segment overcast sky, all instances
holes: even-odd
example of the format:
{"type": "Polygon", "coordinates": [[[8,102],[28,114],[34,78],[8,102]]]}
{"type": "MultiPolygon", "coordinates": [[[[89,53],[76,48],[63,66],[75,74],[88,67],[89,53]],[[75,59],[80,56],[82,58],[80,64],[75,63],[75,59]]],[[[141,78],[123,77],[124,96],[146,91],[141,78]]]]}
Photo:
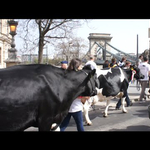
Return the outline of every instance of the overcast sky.
{"type": "MultiPolygon", "coordinates": [[[[136,55],[137,43],[137,35],[138,33],[139,41],[139,53],[142,53],[145,49],[149,49],[149,42],[148,33],[148,29],[150,26],[150,20],[146,19],[122,19],[91,19],[81,27],[77,29],[76,33],[78,37],[81,37],[86,40],[88,44],[88,37],[90,33],[109,33],[113,37],[110,44],[118,49],[123,51],[127,53],[135,53],[136,55]]],[[[19,49],[19,44],[21,44],[16,34],[16,48],[19,49]]]]}
{"type": "Polygon", "coordinates": [[[144,50],[149,48],[148,27],[149,29],[150,25],[150,20],[142,19],[119,19],[96,19],[92,20],[89,20],[91,21],[87,24],[83,24],[85,25],[81,28],[77,30],[77,35],[80,36],[85,39],[88,40],[87,38],[89,35],[89,33],[109,33],[113,37],[111,41],[111,45],[112,45],[118,49],[128,53],[136,53],[137,45],[137,35],[138,33],[139,41],[139,53],[143,52],[144,50]]]}

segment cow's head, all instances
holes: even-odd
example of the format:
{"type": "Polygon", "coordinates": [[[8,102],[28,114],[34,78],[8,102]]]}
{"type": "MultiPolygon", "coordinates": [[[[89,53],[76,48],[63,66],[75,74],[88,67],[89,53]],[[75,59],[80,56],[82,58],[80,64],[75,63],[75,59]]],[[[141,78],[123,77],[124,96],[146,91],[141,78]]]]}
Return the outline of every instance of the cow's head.
{"type": "Polygon", "coordinates": [[[139,68],[135,65],[131,65],[130,68],[134,74],[134,79],[135,77],[138,81],[138,79],[143,79],[144,77],[145,76],[141,73],[139,68]]]}
{"type": "Polygon", "coordinates": [[[99,81],[96,74],[96,70],[94,69],[95,70],[91,70],[91,68],[84,67],[82,71],[87,77],[86,76],[85,82],[87,82],[86,86],[85,87],[85,92],[81,94],[83,95],[81,96],[93,96],[97,95],[97,90],[95,89],[101,87],[99,85],[99,81]]]}

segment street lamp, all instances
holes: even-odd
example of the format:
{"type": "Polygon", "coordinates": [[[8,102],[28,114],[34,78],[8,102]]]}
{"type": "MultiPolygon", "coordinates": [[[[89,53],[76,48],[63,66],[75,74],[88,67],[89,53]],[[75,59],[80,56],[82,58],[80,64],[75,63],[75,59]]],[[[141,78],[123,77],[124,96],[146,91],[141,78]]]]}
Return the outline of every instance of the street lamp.
{"type": "Polygon", "coordinates": [[[11,20],[9,21],[8,22],[10,29],[10,33],[12,36],[16,35],[16,30],[18,23],[17,21],[11,20]]]}
{"type": "Polygon", "coordinates": [[[15,65],[19,63],[20,63],[20,61],[17,57],[17,53],[16,55],[17,50],[15,48],[15,41],[14,37],[16,34],[16,30],[18,23],[17,21],[11,20],[9,21],[8,22],[10,29],[10,34],[12,37],[11,47],[12,48],[8,49],[8,56],[7,60],[5,60],[7,67],[15,65]]]}
{"type": "Polygon", "coordinates": [[[13,59],[16,59],[16,52],[17,50],[15,48],[15,41],[14,37],[16,34],[16,30],[18,23],[17,21],[11,20],[9,21],[8,22],[10,29],[10,35],[12,35],[11,49],[7,50],[11,53],[9,53],[9,57],[13,59]]]}

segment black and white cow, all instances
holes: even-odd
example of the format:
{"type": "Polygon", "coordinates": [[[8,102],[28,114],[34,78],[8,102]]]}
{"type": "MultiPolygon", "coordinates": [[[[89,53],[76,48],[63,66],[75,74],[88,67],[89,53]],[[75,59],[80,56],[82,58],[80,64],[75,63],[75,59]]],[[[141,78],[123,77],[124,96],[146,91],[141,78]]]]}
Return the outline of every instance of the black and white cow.
{"type": "Polygon", "coordinates": [[[110,100],[114,97],[118,97],[121,98],[122,106],[122,111],[126,113],[127,111],[124,106],[125,96],[123,95],[124,91],[125,91],[128,89],[129,83],[133,77],[137,79],[140,79],[144,77],[140,72],[139,68],[135,66],[131,66],[131,68],[129,69],[122,69],[118,67],[107,69],[109,68],[105,69],[97,70],[99,82],[100,82],[100,88],[97,95],[92,97],[84,103],[84,113],[87,125],[91,125],[92,123],[89,118],[88,112],[89,108],[92,104],[97,102],[106,100],[106,107],[104,113],[104,117],[107,117],[108,113],[108,109],[110,104],[110,100]]]}
{"type": "Polygon", "coordinates": [[[50,65],[19,65],[0,70],[0,131],[22,131],[32,126],[40,128],[39,131],[49,131],[52,125],[52,123],[56,123],[58,125],[61,123],[67,113],[70,106],[73,100],[77,97],[81,95],[86,96],[90,96],[97,94],[95,89],[96,81],[95,70],[73,71],[66,71],[60,68],[55,67],[50,65]]]}

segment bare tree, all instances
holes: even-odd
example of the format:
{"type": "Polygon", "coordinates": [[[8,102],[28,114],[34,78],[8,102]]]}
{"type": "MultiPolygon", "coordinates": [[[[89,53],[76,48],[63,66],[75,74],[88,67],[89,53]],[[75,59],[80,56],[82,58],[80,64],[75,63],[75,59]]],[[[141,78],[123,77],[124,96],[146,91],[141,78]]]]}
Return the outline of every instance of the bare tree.
{"type": "Polygon", "coordinates": [[[54,44],[56,41],[56,40],[64,38],[68,38],[71,33],[73,29],[79,27],[81,24],[80,20],[64,19],[34,19],[36,20],[30,19],[32,20],[25,20],[23,24],[23,29],[25,32],[26,33],[22,36],[26,42],[26,46],[27,46],[29,41],[31,45],[32,43],[35,47],[38,46],[38,63],[42,63],[42,58],[44,45],[48,43],[54,44]],[[31,35],[31,36],[28,35],[32,33],[29,31],[31,28],[35,30],[32,32],[36,32],[36,35],[34,39],[32,38],[35,36],[31,35]],[[37,32],[38,29],[38,34],[37,32]]]}
{"type": "Polygon", "coordinates": [[[88,43],[83,39],[79,37],[77,37],[71,36],[70,39],[64,41],[63,39],[62,41],[56,44],[58,45],[54,47],[56,47],[55,50],[57,53],[57,57],[59,57],[68,61],[68,63],[71,59],[76,57],[81,58],[85,55],[88,50],[88,43]]]}

